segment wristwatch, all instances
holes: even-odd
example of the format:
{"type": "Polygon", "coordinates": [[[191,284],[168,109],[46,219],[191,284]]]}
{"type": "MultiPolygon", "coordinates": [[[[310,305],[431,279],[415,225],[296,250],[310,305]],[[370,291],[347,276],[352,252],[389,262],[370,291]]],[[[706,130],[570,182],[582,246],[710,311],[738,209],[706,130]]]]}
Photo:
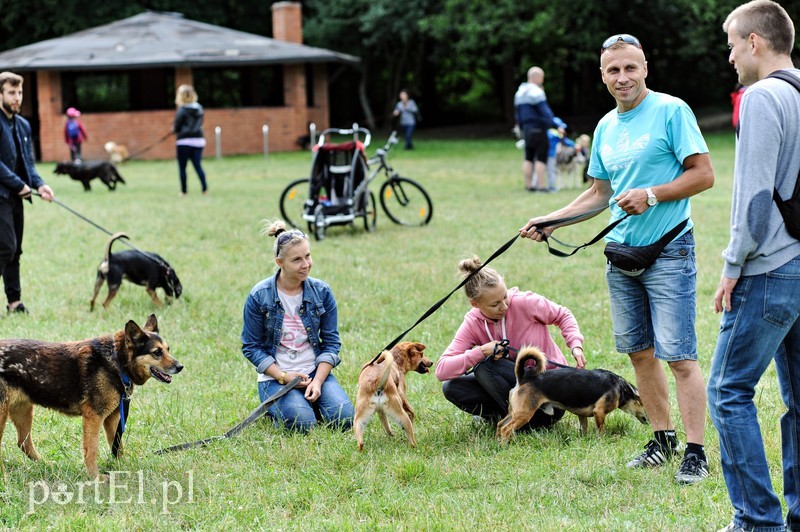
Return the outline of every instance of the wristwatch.
{"type": "Polygon", "coordinates": [[[284,370],[278,380],[278,382],[280,385],[284,385],[285,384],[285,380],[284,379],[286,375],[286,373],[284,370]]]}
{"type": "Polygon", "coordinates": [[[650,187],[647,187],[645,190],[647,195],[647,199],[646,201],[647,205],[651,207],[656,205],[658,202],[658,200],[650,187]]]}

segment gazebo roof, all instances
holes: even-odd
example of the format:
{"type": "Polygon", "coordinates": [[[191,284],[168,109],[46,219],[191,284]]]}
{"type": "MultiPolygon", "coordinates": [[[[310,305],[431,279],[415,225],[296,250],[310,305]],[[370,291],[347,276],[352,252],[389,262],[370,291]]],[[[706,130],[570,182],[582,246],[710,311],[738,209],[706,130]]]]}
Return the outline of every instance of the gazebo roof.
{"type": "Polygon", "coordinates": [[[269,64],[333,62],[356,64],[361,60],[357,57],[328,50],[274,39],[187,19],[181,13],[171,13],[147,11],[138,15],[78,32],[67,36],[46,40],[0,53],[0,70],[11,70],[19,72],[41,70],[64,70],[77,71],[145,68],[177,66],[190,67],[238,66],[269,64]]]}

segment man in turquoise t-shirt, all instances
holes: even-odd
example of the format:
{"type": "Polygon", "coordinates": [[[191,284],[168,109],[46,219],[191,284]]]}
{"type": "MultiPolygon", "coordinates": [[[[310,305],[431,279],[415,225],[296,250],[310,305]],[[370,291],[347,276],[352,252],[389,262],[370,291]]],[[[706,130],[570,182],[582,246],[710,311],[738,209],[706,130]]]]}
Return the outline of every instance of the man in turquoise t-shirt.
{"type": "MultiPolygon", "coordinates": [[[[630,34],[610,36],[603,44],[600,54],[600,68],[603,81],[616,102],[616,107],[600,120],[595,131],[588,173],[593,179],[592,186],[565,207],[547,215],[533,218],[520,231],[522,236],[540,241],[556,227],[537,229],[537,225],[549,219],[565,218],[585,213],[610,205],[613,221],[632,214],[605,237],[607,241],[636,246],[653,244],[686,219],[687,225],[664,249],[652,265],[636,274],[621,270],[609,263],[606,268],[616,348],[629,356],[635,372],[640,395],[654,431],[654,437],[645,447],[645,451],[628,463],[628,467],[651,467],[663,465],[679,452],[679,444],[669,410],[669,391],[666,373],[661,362],[666,361],[675,379],[678,405],[686,434],[687,444],[682,462],[675,478],[678,483],[695,483],[709,475],[703,444],[705,417],[705,384],[697,358],[697,345],[695,332],[696,274],[693,234],[689,198],[713,186],[714,175],[708,150],[692,112],[684,102],[671,96],[649,90],[646,86],[647,65],[641,43],[630,34]]],[[[598,213],[583,216],[582,221],[598,213]]]]}

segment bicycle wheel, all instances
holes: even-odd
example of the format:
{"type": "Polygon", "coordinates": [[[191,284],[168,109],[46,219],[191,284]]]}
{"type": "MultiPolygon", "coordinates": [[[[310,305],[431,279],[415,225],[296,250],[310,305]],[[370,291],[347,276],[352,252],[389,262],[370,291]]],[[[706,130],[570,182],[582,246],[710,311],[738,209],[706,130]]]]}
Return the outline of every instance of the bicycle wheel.
{"type": "Polygon", "coordinates": [[[359,211],[359,216],[363,216],[364,227],[367,232],[372,232],[376,229],[377,207],[374,192],[369,191],[368,195],[364,194],[364,198],[363,203],[365,203],[359,211]]]}
{"type": "Polygon", "coordinates": [[[280,211],[285,222],[298,229],[302,229],[302,226],[307,225],[303,218],[306,206],[306,201],[309,196],[309,181],[306,177],[292,182],[283,190],[280,199],[280,211]]]}
{"type": "Polygon", "coordinates": [[[324,207],[320,204],[318,204],[315,210],[315,213],[313,227],[314,228],[313,233],[316,240],[319,241],[323,240],[326,236],[326,223],[324,211],[324,207]]]}
{"type": "Polygon", "coordinates": [[[411,179],[395,175],[389,178],[382,186],[380,192],[380,200],[382,208],[394,223],[407,226],[422,226],[427,224],[431,219],[433,211],[433,206],[428,194],[418,183],[411,179]]]}

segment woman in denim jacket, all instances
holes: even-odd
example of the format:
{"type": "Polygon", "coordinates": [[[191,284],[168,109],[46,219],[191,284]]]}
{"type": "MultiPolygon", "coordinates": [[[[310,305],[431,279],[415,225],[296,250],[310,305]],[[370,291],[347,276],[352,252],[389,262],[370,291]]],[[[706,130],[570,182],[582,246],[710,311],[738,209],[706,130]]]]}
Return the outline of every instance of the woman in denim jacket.
{"type": "Polygon", "coordinates": [[[341,345],[338,329],[336,302],[329,286],[323,281],[309,277],[312,261],[308,237],[301,230],[287,230],[283,221],[275,221],[264,232],[275,238],[274,253],[278,271],[272,276],[258,283],[250,292],[244,306],[244,323],[241,337],[243,354],[255,367],[258,374],[258,392],[262,402],[296,376],[302,378],[297,386],[270,407],[269,412],[276,425],[306,432],[319,421],[333,424],[343,429],[349,429],[352,425],[354,409],[350,399],[330,371],[340,363],[339,352],[341,345]]]}

